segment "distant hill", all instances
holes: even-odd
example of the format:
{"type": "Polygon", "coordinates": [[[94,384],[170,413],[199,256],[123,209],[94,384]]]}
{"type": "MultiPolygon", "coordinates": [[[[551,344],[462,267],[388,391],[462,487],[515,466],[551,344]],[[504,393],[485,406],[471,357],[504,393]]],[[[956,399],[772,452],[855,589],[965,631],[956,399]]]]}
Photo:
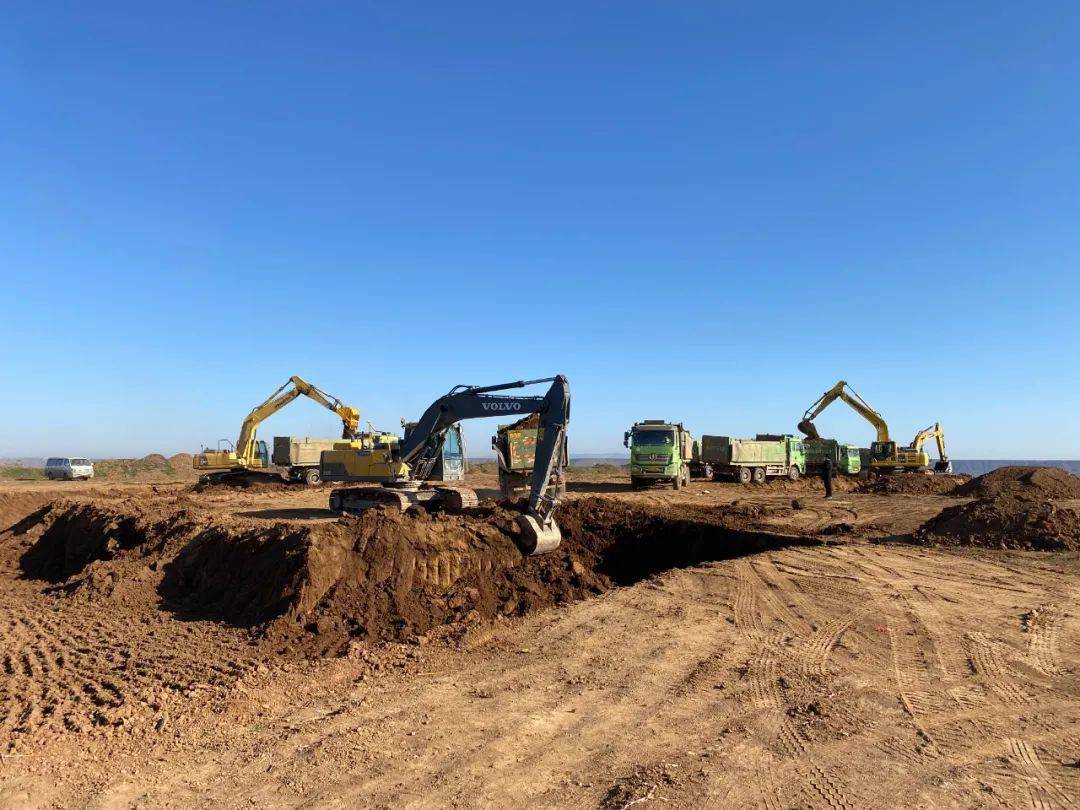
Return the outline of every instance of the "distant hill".
{"type": "Polygon", "coordinates": [[[35,457],[13,457],[11,458],[0,458],[0,466],[5,467],[16,467],[43,468],[47,459],[35,457]]]}

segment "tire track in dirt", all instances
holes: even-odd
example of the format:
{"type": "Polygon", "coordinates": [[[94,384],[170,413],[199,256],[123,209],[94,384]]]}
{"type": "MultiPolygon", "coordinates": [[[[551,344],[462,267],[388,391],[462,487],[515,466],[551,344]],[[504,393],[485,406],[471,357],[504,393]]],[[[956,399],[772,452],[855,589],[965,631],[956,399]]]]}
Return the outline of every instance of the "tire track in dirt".
{"type": "MultiPolygon", "coordinates": [[[[956,653],[947,658],[942,633],[934,633],[934,652],[949,694],[962,711],[944,715],[934,707],[924,707],[902,695],[907,711],[919,715],[916,719],[938,751],[947,757],[935,774],[948,764],[956,767],[981,768],[984,758],[1004,746],[1010,751],[1007,760],[1012,769],[1002,775],[1006,781],[1000,788],[1007,791],[1021,781],[1036,808],[1057,807],[1064,792],[1052,782],[1030,744],[1001,736],[1000,725],[1015,727],[1020,717],[1009,710],[1028,713],[1037,699],[1018,683],[1026,680],[1009,664],[1010,658],[1021,658],[1018,651],[980,631],[964,633],[964,644],[953,647],[964,651],[966,666],[957,662],[956,653]],[[965,679],[965,668],[982,682],[973,684],[965,679]],[[999,703],[990,701],[991,694],[999,703]]],[[[909,620],[922,621],[928,628],[945,621],[931,597],[932,590],[913,583],[901,573],[886,566],[878,566],[864,559],[858,563],[892,588],[903,599],[909,620]]],[[[1039,671],[1054,670],[1056,663],[1053,655],[1055,616],[1051,610],[1045,623],[1036,620],[1025,659],[1043,664],[1039,671]]],[[[1050,720],[1028,716],[1028,722],[1044,730],[1051,740],[1061,732],[1050,720]]],[[[974,600],[985,583],[966,581],[963,588],[974,600]]],[[[904,666],[897,661],[897,676],[899,684],[904,666]]],[[[1029,590],[1023,590],[1026,598],[1037,596],[1029,590]]],[[[897,640],[895,633],[890,633],[890,640],[897,640]]],[[[952,577],[937,577],[942,582],[952,577]]]]}
{"type": "Polygon", "coordinates": [[[95,733],[142,728],[164,722],[170,709],[206,694],[228,688],[253,662],[239,635],[212,625],[177,625],[162,616],[146,623],[111,604],[105,608],[42,593],[29,583],[18,582],[0,596],[0,612],[7,617],[0,627],[0,751],[11,752],[37,737],[43,739],[57,732],[95,733]]]}
{"type": "MultiPolygon", "coordinates": [[[[868,607],[864,604],[845,609],[844,605],[851,605],[853,595],[850,588],[841,588],[829,582],[817,583],[824,593],[813,596],[806,594],[793,577],[801,574],[771,556],[764,564],[757,568],[758,572],[764,574],[763,578],[798,615],[806,625],[805,640],[797,652],[803,672],[808,675],[827,676],[827,659],[840,639],[865,613],[868,607]],[[830,598],[840,607],[840,611],[832,610],[832,616],[817,607],[817,603],[823,602],[823,597],[830,598]]],[[[837,578],[858,583],[858,577],[837,574],[837,578]]]]}
{"type": "MultiPolygon", "coordinates": [[[[767,633],[763,628],[758,607],[764,604],[793,632],[804,636],[812,632],[808,623],[798,617],[769,592],[750,561],[741,559],[735,567],[737,577],[734,609],[737,626],[751,645],[753,653],[747,669],[751,698],[755,706],[765,711],[766,727],[780,751],[787,758],[796,761],[796,769],[804,776],[802,780],[809,804],[840,808],[847,808],[855,806],[848,797],[849,791],[841,780],[818,765],[809,754],[808,741],[786,712],[786,702],[780,688],[781,674],[780,656],[790,653],[782,645],[783,632],[767,633]]],[[[763,800],[771,789],[763,787],[763,800]]]]}
{"type": "Polygon", "coordinates": [[[1017,677],[1007,660],[1007,655],[1013,651],[1008,646],[994,640],[982,632],[974,631],[967,634],[972,665],[991,691],[995,692],[1004,702],[1014,704],[1030,704],[1035,699],[1025,690],[1016,683],[1017,677]]]}
{"type": "Polygon", "coordinates": [[[1039,758],[1034,746],[1023,740],[1015,738],[1005,738],[1006,756],[1026,785],[1032,806],[1037,810],[1053,810],[1074,807],[1076,802],[1055,783],[1039,758]]]}
{"type": "Polygon", "coordinates": [[[841,550],[855,568],[863,572],[865,585],[869,586],[872,599],[888,623],[877,628],[888,640],[889,654],[893,678],[901,704],[920,738],[927,744],[913,753],[918,757],[927,756],[938,757],[945,753],[942,743],[931,733],[927,721],[936,714],[940,714],[951,698],[938,691],[936,687],[941,684],[941,675],[934,672],[919,644],[931,647],[936,657],[938,648],[934,645],[932,636],[902,593],[891,581],[896,575],[868,559],[861,549],[852,548],[841,550]],[[890,598],[902,603],[899,608],[889,603],[890,598]]]}
{"type": "Polygon", "coordinates": [[[1024,617],[1024,627],[1028,634],[1028,657],[1031,665],[1046,675],[1055,676],[1063,674],[1063,668],[1059,648],[1059,641],[1061,618],[1061,610],[1059,606],[1051,604],[1034,609],[1024,617]]]}

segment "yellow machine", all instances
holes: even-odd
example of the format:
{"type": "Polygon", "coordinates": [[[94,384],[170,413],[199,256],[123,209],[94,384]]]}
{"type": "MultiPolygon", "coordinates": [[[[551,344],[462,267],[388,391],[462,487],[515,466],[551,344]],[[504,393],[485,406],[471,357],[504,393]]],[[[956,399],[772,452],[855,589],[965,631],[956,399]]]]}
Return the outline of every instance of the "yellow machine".
{"type": "Polygon", "coordinates": [[[293,376],[269,396],[265,401],[250,412],[244,420],[236,444],[230,448],[222,448],[222,444],[229,444],[228,440],[220,440],[217,450],[204,449],[193,457],[193,468],[206,474],[200,479],[205,483],[219,482],[227,477],[243,477],[250,472],[265,469],[270,466],[270,459],[265,441],[256,439],[256,431],[259,424],[301,395],[306,396],[335,413],[342,419],[343,426],[342,439],[363,442],[364,437],[358,437],[357,432],[360,416],[358,409],[344,403],[297,376],[293,376]]]}
{"type": "Polygon", "coordinates": [[[881,414],[876,411],[842,379],[835,386],[820,397],[804,414],[803,418],[798,424],[798,429],[810,439],[821,438],[812,421],[833,402],[839,398],[874,426],[876,431],[876,440],[871,444],[868,468],[872,472],[882,473],[903,472],[931,472],[929,455],[922,449],[922,445],[931,435],[937,437],[941,459],[933,469],[939,472],[951,472],[951,466],[944,453],[943,437],[939,425],[920,432],[910,447],[899,447],[890,437],[888,426],[881,414]]]}
{"type": "Polygon", "coordinates": [[[934,471],[940,473],[952,473],[952,465],[946,452],[943,432],[939,423],[935,424],[917,433],[912,443],[911,449],[917,453],[921,453],[923,444],[932,437],[936,440],[939,459],[934,465],[934,471]]]}

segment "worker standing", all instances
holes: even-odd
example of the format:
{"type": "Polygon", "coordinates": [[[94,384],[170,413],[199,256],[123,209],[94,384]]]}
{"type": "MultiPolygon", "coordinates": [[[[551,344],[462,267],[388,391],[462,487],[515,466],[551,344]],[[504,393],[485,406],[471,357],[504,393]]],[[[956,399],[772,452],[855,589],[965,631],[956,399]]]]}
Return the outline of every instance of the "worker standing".
{"type": "Polygon", "coordinates": [[[833,472],[833,463],[832,459],[827,457],[822,467],[821,475],[825,491],[825,499],[832,498],[833,494],[832,478],[833,472]]]}

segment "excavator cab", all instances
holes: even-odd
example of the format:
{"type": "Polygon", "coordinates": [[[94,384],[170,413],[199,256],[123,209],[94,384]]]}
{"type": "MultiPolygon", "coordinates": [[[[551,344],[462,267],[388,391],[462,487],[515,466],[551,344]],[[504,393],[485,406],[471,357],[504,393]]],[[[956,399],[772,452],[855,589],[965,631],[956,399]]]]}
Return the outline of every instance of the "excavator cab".
{"type": "Polygon", "coordinates": [[[870,452],[871,460],[880,462],[895,458],[896,453],[896,443],[892,441],[886,442],[880,441],[876,441],[871,444],[870,452]]]}
{"type": "MultiPolygon", "coordinates": [[[[462,481],[468,469],[465,454],[465,443],[460,424],[456,423],[446,431],[442,446],[431,472],[425,480],[432,481],[462,481]]],[[[417,423],[403,421],[404,439],[408,438],[417,423]]]]}

